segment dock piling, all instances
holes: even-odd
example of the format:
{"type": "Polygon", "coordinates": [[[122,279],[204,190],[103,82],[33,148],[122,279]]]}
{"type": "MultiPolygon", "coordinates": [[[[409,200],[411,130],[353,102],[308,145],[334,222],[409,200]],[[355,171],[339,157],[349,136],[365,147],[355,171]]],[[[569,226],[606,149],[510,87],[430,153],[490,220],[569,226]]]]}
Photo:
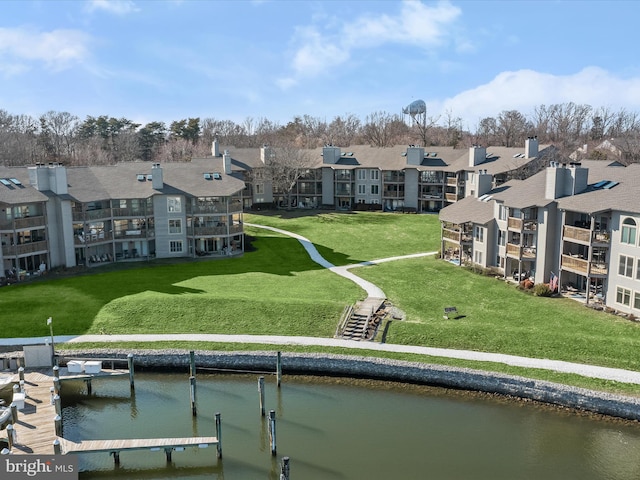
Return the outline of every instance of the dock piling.
{"type": "Polygon", "coordinates": [[[59,378],[54,378],[53,381],[54,394],[57,395],[59,395],[60,391],[60,382],[59,378]]]}
{"type": "Polygon", "coordinates": [[[190,396],[192,412],[192,415],[195,416],[197,415],[196,394],[196,380],[195,376],[190,376],[190,396]]]}
{"type": "Polygon", "coordinates": [[[218,411],[215,414],[215,422],[217,442],[217,458],[219,459],[223,458],[222,457],[221,426],[221,415],[218,411]]]}
{"type": "Polygon", "coordinates": [[[195,354],[194,350],[190,351],[190,376],[195,376],[196,374],[195,354]]]}
{"type": "Polygon", "coordinates": [[[259,400],[261,416],[264,417],[265,415],[265,401],[264,380],[265,380],[264,376],[260,376],[258,380],[259,400]]]}
{"type": "Polygon", "coordinates": [[[61,415],[58,414],[54,417],[55,431],[56,436],[61,437],[63,436],[62,429],[62,419],[61,415]]]}
{"type": "Polygon", "coordinates": [[[92,392],[92,385],[91,378],[89,378],[85,380],[85,382],[87,386],[87,395],[90,396],[91,396],[92,392]]]}
{"type": "Polygon", "coordinates": [[[280,351],[278,351],[277,354],[277,363],[276,367],[277,379],[277,385],[279,389],[281,385],[282,373],[282,356],[280,351]]]}
{"type": "Polygon", "coordinates": [[[17,404],[14,402],[13,401],[10,405],[11,415],[12,415],[12,419],[11,423],[15,424],[16,423],[18,422],[18,411],[17,404]]]}
{"type": "Polygon", "coordinates": [[[18,369],[19,379],[20,382],[24,382],[24,379],[25,371],[24,367],[20,366],[18,369]]]}
{"type": "Polygon", "coordinates": [[[289,476],[290,470],[289,461],[290,461],[289,457],[283,457],[282,460],[281,469],[280,480],[289,480],[289,476]]]}
{"type": "Polygon", "coordinates": [[[276,428],[275,411],[270,409],[269,416],[269,435],[271,452],[272,456],[276,456],[277,452],[276,443],[276,428]]]}
{"type": "Polygon", "coordinates": [[[55,395],[54,398],[54,403],[56,415],[61,415],[61,399],[59,395],[55,395]]]}
{"type": "Polygon", "coordinates": [[[172,459],[172,453],[173,449],[169,447],[170,448],[165,448],[165,452],[166,458],[167,463],[171,463],[172,459]]]}
{"type": "Polygon", "coordinates": [[[61,448],[61,444],[60,440],[56,438],[53,442],[54,454],[57,455],[61,455],[62,453],[61,448]]]}
{"type": "Polygon", "coordinates": [[[129,353],[127,356],[129,373],[130,381],[130,388],[133,392],[134,388],[134,358],[133,354],[129,353]]]}
{"type": "Polygon", "coordinates": [[[13,424],[9,424],[6,428],[7,437],[9,450],[12,450],[14,444],[16,440],[15,428],[14,428],[13,424]]]}

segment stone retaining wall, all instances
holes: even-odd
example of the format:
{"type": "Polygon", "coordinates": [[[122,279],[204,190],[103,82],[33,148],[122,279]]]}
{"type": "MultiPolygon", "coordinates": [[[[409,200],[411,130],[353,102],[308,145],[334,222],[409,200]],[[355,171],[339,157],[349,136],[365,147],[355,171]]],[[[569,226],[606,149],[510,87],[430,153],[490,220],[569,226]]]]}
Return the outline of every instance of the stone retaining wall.
{"type": "MultiPolygon", "coordinates": [[[[341,355],[286,353],[281,355],[283,374],[325,375],[386,380],[429,385],[507,395],[632,420],[640,420],[640,398],[606,393],[521,377],[477,370],[367,357],[341,355]]],[[[134,354],[136,368],[189,369],[189,352],[183,350],[141,351],[112,350],[65,351],[59,357],[62,366],[71,358],[120,358],[125,364],[128,353],[134,354]]],[[[276,372],[276,352],[225,352],[195,351],[196,366],[233,371],[276,372]]]]}

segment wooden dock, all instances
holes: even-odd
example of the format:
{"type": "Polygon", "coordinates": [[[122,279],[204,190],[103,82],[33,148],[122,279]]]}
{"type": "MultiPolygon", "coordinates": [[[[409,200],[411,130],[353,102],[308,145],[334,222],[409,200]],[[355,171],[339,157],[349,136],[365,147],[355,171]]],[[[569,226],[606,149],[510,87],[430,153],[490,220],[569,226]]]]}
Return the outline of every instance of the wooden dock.
{"type": "MultiPolygon", "coordinates": [[[[107,452],[113,455],[115,462],[119,463],[120,451],[146,450],[157,451],[163,450],[170,461],[172,451],[188,447],[204,448],[216,445],[216,456],[221,459],[222,453],[220,438],[221,434],[220,414],[216,414],[216,436],[202,437],[133,439],[85,440],[74,442],[57,436],[55,422],[56,408],[52,401],[52,389],[55,377],[52,370],[48,371],[35,371],[24,373],[25,400],[23,409],[18,411],[18,420],[13,426],[17,437],[11,450],[11,454],[74,454],[100,452],[107,452]]],[[[87,383],[88,391],[91,391],[91,379],[128,375],[130,370],[102,370],[96,373],[69,373],[65,367],[58,369],[60,382],[71,380],[82,380],[87,383]]],[[[20,378],[17,373],[11,380],[15,383],[19,383],[20,378]]]]}
{"type": "MultiPolygon", "coordinates": [[[[18,411],[18,421],[13,425],[18,439],[13,445],[12,454],[54,454],[53,442],[56,438],[55,423],[56,411],[51,399],[51,389],[54,384],[54,376],[52,371],[31,371],[24,374],[24,383],[26,392],[24,409],[18,411]]],[[[75,380],[83,380],[87,382],[94,378],[99,378],[128,375],[128,370],[104,370],[96,374],[69,373],[66,368],[60,368],[60,381],[75,380]]],[[[12,383],[19,383],[19,375],[15,374],[12,379],[12,383]]]]}

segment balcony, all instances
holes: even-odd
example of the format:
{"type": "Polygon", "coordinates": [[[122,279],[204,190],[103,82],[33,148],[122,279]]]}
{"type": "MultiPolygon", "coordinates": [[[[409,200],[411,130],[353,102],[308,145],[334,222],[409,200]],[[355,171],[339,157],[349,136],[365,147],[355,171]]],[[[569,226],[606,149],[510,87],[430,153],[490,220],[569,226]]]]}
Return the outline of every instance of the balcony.
{"type": "MultiPolygon", "coordinates": [[[[114,217],[138,217],[136,218],[145,217],[148,213],[152,215],[152,212],[147,212],[142,208],[137,208],[125,207],[121,208],[119,207],[117,208],[112,208],[112,213],[114,217]]],[[[88,210],[87,214],[90,212],[88,210]]]]}
{"type": "Polygon", "coordinates": [[[524,223],[522,219],[514,217],[508,217],[507,224],[507,228],[510,230],[522,231],[523,229],[523,223],[524,223]]]}
{"type": "Polygon", "coordinates": [[[583,258],[577,255],[563,254],[561,262],[561,269],[568,270],[584,276],[606,276],[608,273],[608,268],[606,263],[598,262],[590,262],[583,258]]]}
{"type": "Polygon", "coordinates": [[[455,177],[448,177],[446,183],[448,186],[452,186],[457,187],[458,183],[457,178],[455,177]]]}
{"type": "Polygon", "coordinates": [[[565,225],[563,227],[563,238],[572,242],[587,245],[591,243],[596,243],[608,245],[610,242],[610,231],[591,231],[590,229],[565,225]]]}
{"type": "Polygon", "coordinates": [[[536,258],[537,250],[536,252],[536,247],[523,246],[511,243],[507,243],[506,248],[506,255],[511,258],[532,260],[536,258]]]}
{"type": "Polygon", "coordinates": [[[446,201],[451,202],[455,202],[459,199],[458,198],[457,194],[453,193],[446,193],[445,196],[446,201]]]}
{"type": "Polygon", "coordinates": [[[221,226],[201,226],[193,227],[193,236],[222,236],[227,235],[227,228],[225,224],[221,226]]]}
{"type": "MultiPolygon", "coordinates": [[[[155,230],[151,228],[144,228],[138,229],[132,228],[125,230],[118,230],[114,232],[113,238],[118,239],[128,239],[149,238],[153,238],[155,235],[155,230]]],[[[105,238],[109,238],[111,234],[107,234],[105,238]]]]}
{"type": "Polygon", "coordinates": [[[17,256],[39,252],[46,252],[48,248],[45,240],[17,245],[13,245],[9,246],[3,245],[2,250],[4,256],[17,256]]]}
{"type": "Polygon", "coordinates": [[[95,244],[110,241],[112,240],[113,236],[111,232],[97,231],[94,233],[89,233],[85,235],[75,235],[74,240],[74,244],[77,246],[82,245],[95,244]]]}
{"type": "Polygon", "coordinates": [[[21,229],[39,227],[45,226],[45,220],[44,216],[36,216],[34,217],[29,217],[17,218],[14,220],[15,230],[21,229]]]}

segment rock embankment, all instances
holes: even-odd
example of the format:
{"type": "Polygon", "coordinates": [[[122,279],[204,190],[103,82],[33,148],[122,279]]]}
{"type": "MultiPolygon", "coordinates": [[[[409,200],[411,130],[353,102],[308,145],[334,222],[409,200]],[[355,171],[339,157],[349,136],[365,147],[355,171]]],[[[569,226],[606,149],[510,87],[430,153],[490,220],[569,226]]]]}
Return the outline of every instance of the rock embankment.
{"type": "MultiPolygon", "coordinates": [[[[595,391],[521,377],[477,370],[367,357],[310,353],[286,353],[281,356],[283,374],[300,374],[337,376],[386,380],[484,392],[510,396],[632,420],[640,420],[640,398],[595,391]]],[[[184,350],[134,350],[102,349],[89,351],[79,350],[60,352],[60,363],[65,364],[67,360],[76,357],[110,358],[117,357],[125,360],[129,353],[134,354],[136,366],[141,369],[189,369],[189,352],[184,350]]],[[[276,352],[224,352],[196,351],[196,366],[233,371],[276,371],[276,352]]]]}

